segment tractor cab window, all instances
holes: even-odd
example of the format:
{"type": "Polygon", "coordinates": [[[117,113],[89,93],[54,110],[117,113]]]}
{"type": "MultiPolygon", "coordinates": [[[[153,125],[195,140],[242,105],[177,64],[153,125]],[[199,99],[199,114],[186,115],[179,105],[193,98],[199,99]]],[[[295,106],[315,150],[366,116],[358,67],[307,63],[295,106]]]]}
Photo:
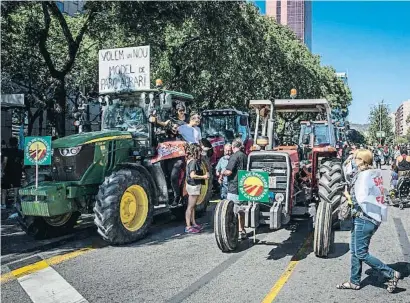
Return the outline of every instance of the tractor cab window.
{"type": "Polygon", "coordinates": [[[310,135],[312,131],[312,127],[305,124],[302,124],[301,127],[301,131],[300,129],[301,134],[299,140],[299,145],[308,145],[310,142],[310,135]]]}
{"type": "Polygon", "coordinates": [[[207,137],[216,136],[222,136],[228,141],[233,141],[235,138],[235,133],[237,133],[237,117],[232,115],[219,115],[217,116],[203,116],[202,123],[202,128],[203,136],[207,137]]]}
{"type": "Polygon", "coordinates": [[[306,124],[302,124],[301,127],[301,135],[299,141],[300,145],[307,144],[309,144],[310,140],[310,135],[313,130],[314,134],[314,145],[326,144],[330,144],[329,131],[328,126],[324,124],[315,124],[314,128],[311,126],[306,124]]]}
{"type": "Polygon", "coordinates": [[[243,143],[248,137],[248,121],[247,116],[237,116],[237,119],[238,131],[241,135],[241,139],[243,143]]]}
{"type": "Polygon", "coordinates": [[[319,124],[315,126],[314,131],[315,141],[315,145],[325,144],[329,144],[330,142],[328,126],[324,124],[319,124]]]}
{"type": "Polygon", "coordinates": [[[103,111],[102,122],[102,129],[113,129],[146,133],[148,133],[148,128],[147,109],[143,106],[132,101],[123,101],[116,99],[106,106],[103,111]]]}

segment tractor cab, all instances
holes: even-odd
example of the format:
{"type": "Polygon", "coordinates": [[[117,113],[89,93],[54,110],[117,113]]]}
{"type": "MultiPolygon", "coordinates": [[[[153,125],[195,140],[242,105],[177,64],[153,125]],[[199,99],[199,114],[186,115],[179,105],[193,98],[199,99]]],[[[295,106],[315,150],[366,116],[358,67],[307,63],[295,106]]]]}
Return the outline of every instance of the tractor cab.
{"type": "Polygon", "coordinates": [[[193,99],[192,95],[177,92],[158,89],[145,90],[126,93],[108,95],[99,100],[102,106],[102,115],[101,128],[107,130],[114,130],[127,131],[138,137],[144,137],[150,140],[151,145],[154,147],[159,143],[168,141],[173,126],[178,123],[178,117],[176,107],[181,104],[185,109],[192,103],[193,99]],[[171,121],[168,125],[161,125],[160,122],[171,121]]]}
{"type": "Polygon", "coordinates": [[[202,112],[201,130],[203,138],[208,139],[214,149],[214,153],[211,159],[211,164],[216,164],[219,159],[223,156],[223,146],[227,143],[231,143],[235,138],[239,138],[243,141],[245,146],[249,148],[251,145],[249,123],[249,114],[235,109],[219,109],[217,110],[206,110],[202,112]]]}

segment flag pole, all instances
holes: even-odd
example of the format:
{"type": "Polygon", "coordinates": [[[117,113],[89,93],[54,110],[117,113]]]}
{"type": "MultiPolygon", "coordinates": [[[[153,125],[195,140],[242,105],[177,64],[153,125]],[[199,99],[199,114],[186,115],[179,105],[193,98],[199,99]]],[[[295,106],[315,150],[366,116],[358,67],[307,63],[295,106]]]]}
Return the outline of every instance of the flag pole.
{"type": "Polygon", "coordinates": [[[38,181],[38,142],[36,145],[36,156],[35,160],[36,158],[35,164],[36,162],[35,169],[35,179],[36,193],[35,200],[37,203],[37,197],[38,181]]]}

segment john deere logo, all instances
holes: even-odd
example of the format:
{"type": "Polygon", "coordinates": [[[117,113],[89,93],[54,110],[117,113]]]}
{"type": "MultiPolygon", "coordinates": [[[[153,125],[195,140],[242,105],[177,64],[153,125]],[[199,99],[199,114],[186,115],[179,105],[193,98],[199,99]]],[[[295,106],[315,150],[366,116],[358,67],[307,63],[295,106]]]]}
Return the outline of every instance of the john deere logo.
{"type": "Polygon", "coordinates": [[[51,137],[25,137],[24,160],[24,165],[51,165],[51,137]]]}
{"type": "Polygon", "coordinates": [[[238,174],[239,183],[238,181],[239,200],[243,201],[269,202],[269,177],[268,173],[264,172],[257,172],[239,171],[238,174]]]}

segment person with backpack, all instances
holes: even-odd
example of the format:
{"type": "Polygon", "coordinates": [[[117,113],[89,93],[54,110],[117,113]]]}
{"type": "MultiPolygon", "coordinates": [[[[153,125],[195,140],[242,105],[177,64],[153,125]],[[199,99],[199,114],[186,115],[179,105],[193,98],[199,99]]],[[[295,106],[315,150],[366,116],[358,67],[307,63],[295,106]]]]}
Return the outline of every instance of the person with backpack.
{"type": "Polygon", "coordinates": [[[350,245],[351,257],[351,271],[350,280],[337,285],[337,289],[344,289],[359,290],[361,281],[362,267],[363,263],[380,272],[389,279],[387,290],[390,293],[394,292],[402,275],[388,266],[375,257],[369,254],[370,241],[382,222],[387,220],[387,207],[384,203],[383,181],[381,171],[376,169],[372,169],[373,157],[371,151],[365,149],[361,149],[356,152],[354,161],[358,169],[357,173],[353,178],[350,184],[350,191],[346,191],[345,195],[351,206],[350,214],[352,218],[353,224],[351,232],[351,241],[350,245]]]}

